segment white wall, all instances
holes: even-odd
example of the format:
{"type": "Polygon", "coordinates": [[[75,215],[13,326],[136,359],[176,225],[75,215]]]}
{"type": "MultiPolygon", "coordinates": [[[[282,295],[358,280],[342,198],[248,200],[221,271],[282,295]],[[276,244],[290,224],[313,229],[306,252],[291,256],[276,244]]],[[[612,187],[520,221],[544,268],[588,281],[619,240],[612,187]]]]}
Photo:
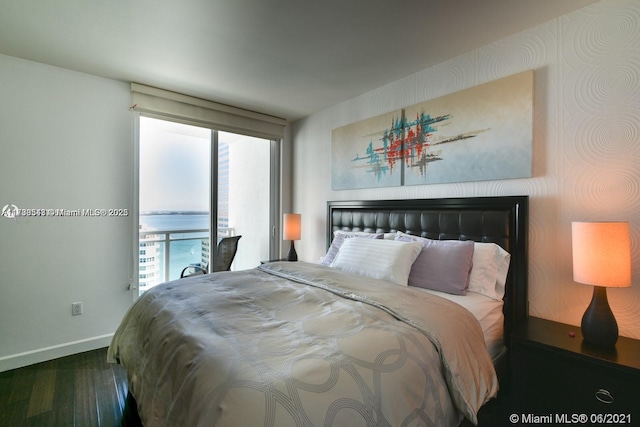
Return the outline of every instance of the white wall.
{"type": "MultiPolygon", "coordinates": [[[[0,55],[0,207],[12,203],[20,208],[75,209],[131,209],[133,183],[132,118],[129,112],[130,96],[128,84],[0,55]]],[[[131,216],[116,218],[64,217],[0,218],[0,371],[59,356],[108,345],[110,337],[132,300],[132,294],[127,289],[133,267],[131,216]],[[83,301],[84,315],[71,317],[71,302],[83,301]]]]}
{"type": "Polygon", "coordinates": [[[327,200],[457,197],[530,194],[530,314],[577,325],[591,297],[592,287],[574,283],[572,279],[571,250],[571,220],[627,220],[631,221],[633,284],[631,288],[609,290],[609,300],[623,335],[640,339],[640,3],[636,0],[606,0],[521,33],[483,47],[313,115],[294,124],[292,131],[294,154],[294,210],[303,214],[303,239],[295,244],[302,260],[317,260],[325,251],[325,212],[327,200]],[[341,191],[331,191],[331,129],[516,73],[529,69],[535,69],[533,179],[341,191]]]}

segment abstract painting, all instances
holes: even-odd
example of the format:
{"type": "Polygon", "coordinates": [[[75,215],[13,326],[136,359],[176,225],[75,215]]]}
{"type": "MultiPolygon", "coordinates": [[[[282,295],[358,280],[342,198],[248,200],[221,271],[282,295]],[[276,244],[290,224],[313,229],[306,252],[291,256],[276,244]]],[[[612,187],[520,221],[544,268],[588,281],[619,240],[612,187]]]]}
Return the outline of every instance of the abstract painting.
{"type": "Polygon", "coordinates": [[[530,177],[532,173],[533,111],[533,70],[521,73],[418,104],[405,109],[336,129],[332,133],[332,182],[334,190],[385,186],[429,184],[522,178],[530,177]],[[347,181],[342,178],[353,174],[347,181]]]}
{"type": "Polygon", "coordinates": [[[399,186],[403,184],[401,180],[403,130],[400,122],[402,110],[392,112],[332,130],[332,186],[334,190],[379,187],[399,186]]]}

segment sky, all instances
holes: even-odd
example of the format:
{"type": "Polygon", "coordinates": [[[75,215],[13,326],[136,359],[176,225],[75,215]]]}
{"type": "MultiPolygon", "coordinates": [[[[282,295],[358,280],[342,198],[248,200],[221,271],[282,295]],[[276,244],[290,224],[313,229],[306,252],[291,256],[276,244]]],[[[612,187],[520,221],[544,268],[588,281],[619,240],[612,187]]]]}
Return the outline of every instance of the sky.
{"type": "Polygon", "coordinates": [[[202,128],[140,116],[140,179],[139,206],[140,212],[155,211],[209,211],[209,168],[211,129],[202,128]]]}

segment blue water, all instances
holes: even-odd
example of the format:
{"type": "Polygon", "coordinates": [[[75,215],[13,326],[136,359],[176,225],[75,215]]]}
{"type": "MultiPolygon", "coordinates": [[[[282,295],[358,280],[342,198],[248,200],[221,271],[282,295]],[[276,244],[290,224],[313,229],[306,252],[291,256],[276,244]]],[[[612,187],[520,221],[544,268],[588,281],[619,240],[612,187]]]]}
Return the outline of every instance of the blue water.
{"type": "MultiPolygon", "coordinates": [[[[206,237],[207,233],[200,233],[187,235],[181,234],[172,234],[172,237],[199,237],[192,240],[170,241],[170,251],[169,276],[168,280],[178,279],[182,270],[188,265],[201,262],[201,237],[206,237]]],[[[153,215],[140,215],[140,225],[146,225],[148,228],[160,231],[171,230],[204,229],[209,229],[209,218],[208,214],[155,214],[153,215]]],[[[162,244],[160,254],[161,258],[160,265],[160,273],[164,272],[164,244],[162,244]]]]}
{"type": "Polygon", "coordinates": [[[155,214],[153,215],[140,215],[140,224],[144,224],[151,228],[159,230],[176,230],[209,228],[209,214],[155,214]]]}

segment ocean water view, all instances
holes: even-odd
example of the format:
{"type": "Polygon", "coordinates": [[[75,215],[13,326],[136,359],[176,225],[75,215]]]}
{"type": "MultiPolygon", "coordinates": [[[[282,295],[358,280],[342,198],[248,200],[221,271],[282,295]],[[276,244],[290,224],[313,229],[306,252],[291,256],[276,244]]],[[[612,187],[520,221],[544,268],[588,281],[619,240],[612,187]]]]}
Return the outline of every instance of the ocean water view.
{"type": "MultiPolygon", "coordinates": [[[[167,231],[174,231],[194,229],[209,229],[209,217],[208,213],[154,213],[140,215],[140,223],[142,230],[167,231]]],[[[188,265],[201,262],[201,253],[202,238],[209,235],[205,233],[189,234],[177,233],[172,233],[171,238],[179,238],[186,237],[190,240],[179,240],[170,242],[169,276],[166,280],[173,280],[179,278],[182,270],[188,265]]],[[[163,242],[160,246],[160,255],[159,270],[162,274],[164,271],[164,257],[165,245],[163,242]]]]}
{"type": "Polygon", "coordinates": [[[140,224],[143,224],[150,228],[161,230],[173,230],[196,229],[209,228],[209,217],[208,213],[154,213],[152,214],[140,214],[140,224]]]}

